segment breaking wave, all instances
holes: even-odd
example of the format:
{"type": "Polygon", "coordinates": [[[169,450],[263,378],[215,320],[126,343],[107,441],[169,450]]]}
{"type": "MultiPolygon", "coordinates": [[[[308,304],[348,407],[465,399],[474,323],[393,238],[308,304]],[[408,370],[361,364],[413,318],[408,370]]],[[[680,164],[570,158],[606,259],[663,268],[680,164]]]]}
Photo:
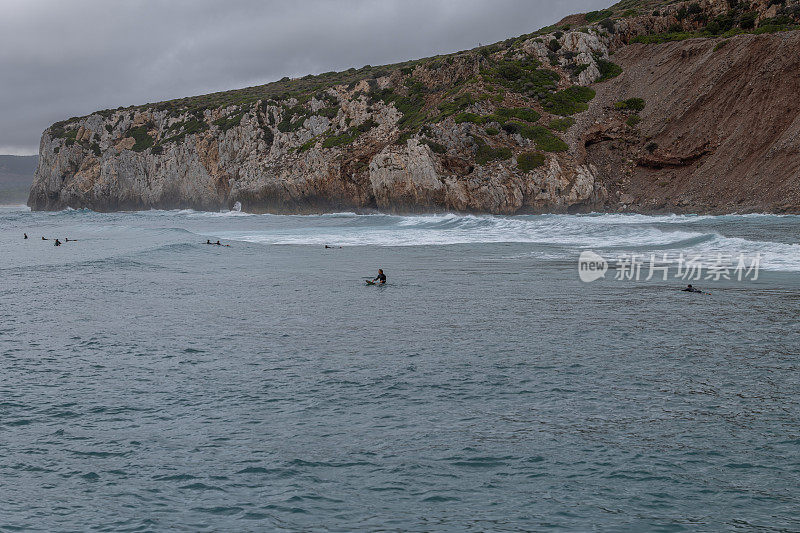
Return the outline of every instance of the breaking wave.
{"type": "Polygon", "coordinates": [[[0,211],[0,217],[15,226],[24,220],[36,219],[49,225],[70,225],[72,234],[89,233],[99,239],[104,232],[124,232],[123,238],[137,239],[139,231],[173,243],[196,237],[211,238],[268,245],[355,246],[404,247],[497,244],[526,244],[531,246],[522,252],[548,259],[573,260],[580,251],[589,249],[610,257],[631,254],[677,257],[680,253],[711,259],[717,256],[760,256],[763,269],[800,271],[800,215],[673,215],[655,216],[632,214],[543,215],[504,216],[441,214],[406,216],[383,214],[334,213],[321,215],[278,215],[245,213],[237,210],[221,212],[205,212],[188,209],[100,214],[85,210],[63,211],[59,213],[32,213],[18,209],[0,211]]]}
{"type": "MultiPolygon", "coordinates": [[[[778,221],[770,215],[717,217],[711,216],[579,215],[551,215],[506,217],[445,214],[420,216],[360,215],[347,213],[312,217],[280,217],[273,215],[260,215],[269,218],[294,219],[292,224],[269,224],[269,228],[253,228],[246,231],[215,231],[208,234],[239,241],[275,245],[386,246],[440,246],[474,244],[519,243],[530,244],[550,257],[573,257],[575,250],[591,249],[614,255],[652,253],[677,257],[679,253],[712,258],[717,256],[760,255],[765,268],[780,270],[800,270],[800,244],[723,235],[722,230],[745,226],[743,233],[754,233],[752,226],[763,220],[769,227],[778,221]],[[562,253],[552,253],[560,249],[562,253]]],[[[800,226],[800,217],[780,220],[781,225],[800,226]]]]}

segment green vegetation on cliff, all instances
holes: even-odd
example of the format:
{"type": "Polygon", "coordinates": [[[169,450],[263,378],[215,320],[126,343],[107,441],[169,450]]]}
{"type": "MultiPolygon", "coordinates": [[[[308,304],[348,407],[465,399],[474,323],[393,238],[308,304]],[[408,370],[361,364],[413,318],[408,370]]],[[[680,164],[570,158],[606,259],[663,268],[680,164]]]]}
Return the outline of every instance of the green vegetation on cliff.
{"type": "Polygon", "coordinates": [[[548,125],[548,128],[555,131],[566,132],[571,126],[575,124],[575,119],[571,117],[563,117],[563,118],[551,120],[548,125]]]}
{"type": "Polygon", "coordinates": [[[134,139],[135,143],[132,148],[133,151],[140,152],[145,150],[153,146],[155,141],[153,137],[148,132],[148,125],[143,125],[138,127],[132,128],[129,130],[128,135],[134,139]]]}
{"type": "Polygon", "coordinates": [[[622,68],[618,65],[610,61],[605,60],[601,58],[597,58],[597,63],[601,76],[598,82],[608,80],[614,78],[622,73],[622,68]]]}
{"type": "Polygon", "coordinates": [[[492,147],[487,144],[485,140],[478,136],[472,136],[477,146],[475,157],[476,164],[484,165],[495,160],[506,160],[512,158],[512,152],[510,148],[506,147],[492,147]]]}
{"type": "Polygon", "coordinates": [[[543,104],[545,110],[553,114],[565,116],[574,114],[588,109],[588,102],[592,100],[596,94],[593,88],[579,86],[574,86],[548,95],[543,104]]]}
{"type": "Polygon", "coordinates": [[[536,152],[525,152],[517,155],[517,164],[519,169],[524,172],[528,172],[544,165],[545,161],[545,157],[544,154],[536,152]]]}
{"type": "Polygon", "coordinates": [[[634,111],[642,111],[645,107],[646,104],[644,99],[634,97],[623,101],[619,101],[614,104],[615,109],[621,110],[634,111]]]}

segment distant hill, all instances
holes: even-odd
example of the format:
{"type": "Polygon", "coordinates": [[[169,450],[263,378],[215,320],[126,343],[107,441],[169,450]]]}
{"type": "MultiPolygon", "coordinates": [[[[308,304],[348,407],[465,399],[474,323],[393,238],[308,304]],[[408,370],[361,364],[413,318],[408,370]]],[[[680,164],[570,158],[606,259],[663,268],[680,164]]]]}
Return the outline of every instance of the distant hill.
{"type": "Polygon", "coordinates": [[[27,203],[33,210],[88,208],[100,211],[185,208],[217,210],[238,205],[246,212],[299,213],[342,211],[517,213],[606,211],[720,213],[800,211],[800,0],[623,0],[605,10],[572,15],[553,26],[474,49],[384,66],[366,66],[229,91],[100,112],[56,122],[44,132],[40,146],[41,163],[27,203]]]}
{"type": "Polygon", "coordinates": [[[0,155],[0,204],[10,204],[25,203],[32,183],[38,162],[38,156],[22,156],[0,155]]]}

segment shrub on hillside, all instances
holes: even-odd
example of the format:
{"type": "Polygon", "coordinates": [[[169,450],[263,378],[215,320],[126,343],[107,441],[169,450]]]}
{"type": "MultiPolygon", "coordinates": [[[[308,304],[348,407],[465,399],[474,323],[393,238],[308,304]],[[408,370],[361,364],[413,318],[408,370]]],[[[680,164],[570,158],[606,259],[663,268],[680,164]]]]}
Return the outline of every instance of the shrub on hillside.
{"type": "Polygon", "coordinates": [[[614,106],[616,109],[626,111],[632,111],[636,112],[644,110],[646,104],[644,99],[640,98],[630,98],[623,101],[616,102],[614,106]]]}
{"type": "Polygon", "coordinates": [[[486,120],[485,118],[473,113],[458,113],[454,118],[455,122],[458,124],[466,122],[477,124],[484,124],[486,120]]]}
{"type": "Polygon", "coordinates": [[[740,18],[740,27],[743,29],[751,29],[755,27],[755,23],[757,18],[757,13],[752,11],[743,14],[740,18]]]}
{"type": "Polygon", "coordinates": [[[524,172],[527,172],[544,165],[545,159],[544,154],[537,152],[525,152],[517,156],[517,164],[519,169],[524,172]]]}
{"type": "Polygon", "coordinates": [[[135,128],[131,128],[128,132],[128,136],[132,137],[135,141],[132,151],[141,152],[154,145],[154,138],[148,134],[147,126],[143,125],[135,128]]]}
{"type": "Polygon", "coordinates": [[[482,165],[494,160],[506,160],[512,158],[512,153],[509,147],[505,147],[493,148],[486,143],[482,138],[475,136],[472,137],[477,145],[475,160],[477,164],[482,165]]]}
{"type": "Polygon", "coordinates": [[[541,116],[539,113],[532,109],[526,108],[498,108],[495,112],[496,116],[502,119],[516,118],[530,122],[537,122],[541,116]]]}
{"type": "Polygon", "coordinates": [[[599,21],[607,18],[613,14],[612,10],[601,10],[597,11],[593,11],[585,14],[585,19],[587,23],[591,23],[599,21]]]}
{"type": "Polygon", "coordinates": [[[538,149],[547,152],[562,152],[568,150],[568,146],[564,141],[542,126],[537,126],[521,125],[520,130],[520,134],[525,138],[533,140],[538,149]]]}
{"type": "Polygon", "coordinates": [[[575,123],[575,119],[571,117],[563,117],[565,118],[555,119],[551,120],[548,126],[551,130],[565,132],[575,123]]]}
{"type": "Polygon", "coordinates": [[[614,21],[610,18],[605,18],[607,19],[602,20],[599,24],[600,27],[613,34],[615,31],[615,25],[614,21]]]}
{"type": "Polygon", "coordinates": [[[325,139],[322,144],[322,148],[331,148],[351,143],[355,140],[356,136],[349,132],[343,133],[343,134],[331,136],[325,139]]]}
{"type": "Polygon", "coordinates": [[[592,100],[596,94],[594,90],[588,87],[574,86],[546,96],[543,102],[543,107],[550,113],[565,116],[588,110],[588,102],[592,100]]]}
{"type": "Polygon", "coordinates": [[[451,101],[442,102],[438,107],[444,116],[452,115],[468,107],[476,102],[475,98],[469,93],[465,93],[460,95],[451,101]]]}
{"type": "Polygon", "coordinates": [[[610,61],[602,59],[598,59],[597,63],[601,76],[597,81],[599,82],[608,80],[614,78],[622,73],[622,68],[618,65],[610,61]]]}

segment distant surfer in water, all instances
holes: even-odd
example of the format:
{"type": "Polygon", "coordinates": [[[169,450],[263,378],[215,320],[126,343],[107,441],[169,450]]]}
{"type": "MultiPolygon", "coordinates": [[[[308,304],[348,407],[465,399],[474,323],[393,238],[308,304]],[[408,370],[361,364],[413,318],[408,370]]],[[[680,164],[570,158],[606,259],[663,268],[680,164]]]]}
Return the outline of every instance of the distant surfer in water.
{"type": "Polygon", "coordinates": [[[694,285],[690,284],[689,283],[686,288],[681,291],[685,292],[698,293],[702,293],[702,291],[692,286],[694,285]]]}
{"type": "Polygon", "coordinates": [[[26,239],[28,239],[27,233],[24,233],[24,239],[28,240],[26,239]]]}
{"type": "Polygon", "coordinates": [[[375,282],[378,281],[381,285],[386,283],[387,279],[382,269],[378,269],[378,276],[371,281],[375,282]]]}
{"type": "Polygon", "coordinates": [[[61,244],[61,242],[56,237],[54,244],[54,246],[60,246],[61,244]]]}
{"type": "Polygon", "coordinates": [[[48,239],[43,236],[42,235],[41,240],[45,241],[48,240],[50,239],[48,239]]]}
{"type": "Polygon", "coordinates": [[[210,242],[210,238],[209,240],[207,240],[206,244],[209,245],[213,244],[210,242]]]}

